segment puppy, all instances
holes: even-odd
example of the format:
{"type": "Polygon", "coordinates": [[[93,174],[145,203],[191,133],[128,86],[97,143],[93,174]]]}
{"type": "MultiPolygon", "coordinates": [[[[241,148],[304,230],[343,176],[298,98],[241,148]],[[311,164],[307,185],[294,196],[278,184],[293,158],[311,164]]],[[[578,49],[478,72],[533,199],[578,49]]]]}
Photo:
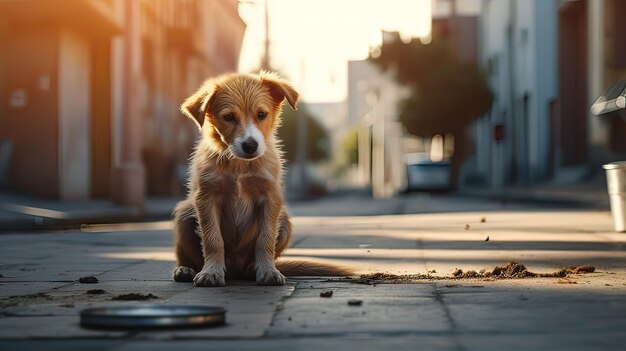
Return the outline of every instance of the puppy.
{"type": "Polygon", "coordinates": [[[275,260],[287,247],[291,236],[291,221],[284,204],[282,189],[282,159],[275,134],[284,100],[295,110],[299,95],[290,84],[271,72],[262,72],[258,75],[246,74],[230,74],[206,82],[182,104],[181,111],[195,122],[200,129],[202,136],[191,159],[188,198],[179,203],[174,211],[174,237],[177,266],[173,272],[173,279],[179,282],[192,281],[199,287],[224,286],[226,278],[254,279],[258,285],[282,285],[286,282],[283,273],[289,275],[350,275],[348,270],[328,265],[303,262],[280,262],[277,267],[275,260]]]}

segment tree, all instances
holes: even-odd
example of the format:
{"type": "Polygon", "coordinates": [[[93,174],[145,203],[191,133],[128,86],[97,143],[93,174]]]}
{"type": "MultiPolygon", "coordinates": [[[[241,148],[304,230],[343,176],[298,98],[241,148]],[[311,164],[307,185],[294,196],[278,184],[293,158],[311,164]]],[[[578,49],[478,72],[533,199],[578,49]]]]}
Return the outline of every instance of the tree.
{"type": "Polygon", "coordinates": [[[298,146],[298,123],[305,118],[307,125],[307,130],[306,151],[307,161],[316,162],[326,160],[329,156],[329,145],[328,134],[326,130],[311,114],[308,110],[305,105],[301,104],[296,112],[289,108],[284,109],[282,115],[282,124],[278,129],[278,137],[282,142],[282,148],[284,152],[284,159],[289,163],[295,162],[298,146]]]}
{"type": "Polygon", "coordinates": [[[347,165],[352,165],[358,163],[358,129],[354,128],[349,131],[344,137],[341,144],[342,161],[347,165]]]}
{"type": "Polygon", "coordinates": [[[354,165],[358,164],[358,128],[354,128],[347,131],[343,136],[340,142],[338,149],[336,150],[337,154],[335,161],[334,175],[338,177],[340,176],[354,165]]]}
{"type": "Polygon", "coordinates": [[[398,82],[410,88],[411,92],[409,97],[400,102],[400,112],[399,119],[409,133],[422,137],[429,138],[437,134],[453,134],[455,138],[455,151],[452,158],[452,179],[455,184],[461,164],[468,155],[465,145],[464,130],[470,123],[485,113],[491,106],[493,98],[484,75],[474,62],[463,62],[458,59],[446,41],[435,41],[424,45],[420,40],[414,39],[404,44],[396,34],[395,39],[384,44],[378,57],[369,57],[372,61],[384,70],[394,68],[395,76],[398,82]]]}

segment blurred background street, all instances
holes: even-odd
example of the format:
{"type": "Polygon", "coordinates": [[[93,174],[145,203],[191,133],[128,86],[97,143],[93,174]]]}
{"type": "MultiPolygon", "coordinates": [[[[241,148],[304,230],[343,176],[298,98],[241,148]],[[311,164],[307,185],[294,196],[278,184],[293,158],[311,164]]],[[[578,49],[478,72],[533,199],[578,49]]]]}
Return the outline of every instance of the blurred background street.
{"type": "Polygon", "coordinates": [[[102,200],[140,210],[152,198],[180,198],[184,193],[188,157],[198,136],[194,125],[183,119],[177,108],[206,78],[233,71],[253,72],[263,68],[279,71],[301,92],[300,111],[285,111],[279,134],[285,149],[287,198],[308,199],[353,190],[370,193],[373,198],[391,198],[408,190],[479,192],[506,195],[511,188],[557,188],[606,189],[602,164],[624,159],[626,123],[620,111],[599,118],[588,112],[598,95],[626,76],[626,59],[621,14],[626,12],[621,1],[562,1],[398,0],[385,3],[346,0],[335,4],[306,1],[111,0],[51,1],[24,0],[0,2],[0,94],[0,184],[5,194],[53,200],[102,200]],[[358,7],[360,17],[345,16],[358,7]]]}
{"type": "Polygon", "coordinates": [[[189,348],[246,349],[478,349],[622,349],[626,339],[626,275],[625,234],[614,231],[603,164],[626,160],[626,110],[594,117],[589,108],[611,86],[626,79],[626,0],[601,0],[0,0],[0,349],[116,350],[189,348]],[[277,71],[301,94],[298,111],[285,109],[278,135],[285,152],[285,196],[294,219],[295,236],[285,256],[348,265],[358,273],[431,274],[429,279],[370,285],[303,277],[289,279],[286,287],[257,287],[245,281],[217,289],[194,289],[192,284],[176,284],[169,279],[173,263],[170,217],[174,205],[185,196],[188,160],[200,133],[179,111],[180,103],[208,78],[230,72],[257,72],[261,69],[277,71]],[[222,304],[230,310],[226,328],[145,333],[82,330],[76,322],[81,308],[111,303],[112,296],[129,291],[157,295],[156,303],[222,304]],[[519,261],[541,274],[576,265],[594,265],[596,272],[557,278],[491,280],[483,278],[450,280],[454,270],[490,270],[509,261],[519,261]],[[92,274],[106,293],[91,296],[77,279],[92,274]],[[320,290],[335,290],[332,300],[319,298],[320,290]],[[362,307],[347,306],[349,298],[364,300],[362,307]]]}

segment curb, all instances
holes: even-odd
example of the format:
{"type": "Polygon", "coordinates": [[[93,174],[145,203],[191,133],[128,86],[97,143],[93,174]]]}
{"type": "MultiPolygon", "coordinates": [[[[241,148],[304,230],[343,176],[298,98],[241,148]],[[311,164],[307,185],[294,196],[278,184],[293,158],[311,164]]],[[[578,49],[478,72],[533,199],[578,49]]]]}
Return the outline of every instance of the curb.
{"type": "Polygon", "coordinates": [[[108,216],[99,217],[89,216],[61,219],[38,217],[0,221],[0,234],[10,234],[17,231],[22,232],[28,231],[32,232],[47,231],[74,230],[81,229],[82,226],[96,224],[114,224],[132,222],[140,222],[163,221],[171,220],[171,213],[161,213],[157,214],[141,214],[114,216],[108,216]]]}
{"type": "Polygon", "coordinates": [[[455,193],[459,196],[473,198],[482,198],[495,201],[531,204],[571,208],[608,210],[610,207],[608,195],[606,199],[598,199],[592,200],[569,197],[558,196],[513,194],[509,193],[498,194],[467,191],[459,191],[455,193]]]}

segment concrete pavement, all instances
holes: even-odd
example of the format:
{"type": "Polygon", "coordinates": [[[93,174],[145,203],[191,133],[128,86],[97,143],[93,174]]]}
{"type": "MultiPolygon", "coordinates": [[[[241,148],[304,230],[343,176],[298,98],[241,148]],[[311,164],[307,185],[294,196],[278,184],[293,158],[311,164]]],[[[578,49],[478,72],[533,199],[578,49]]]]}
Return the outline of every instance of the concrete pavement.
{"type": "MultiPolygon", "coordinates": [[[[406,205],[455,209],[459,212],[371,216],[311,216],[302,216],[294,218],[295,236],[285,258],[317,260],[350,266],[360,273],[385,272],[403,274],[430,272],[441,279],[370,285],[315,278],[290,278],[285,287],[257,287],[248,282],[231,282],[224,288],[195,288],[190,284],[172,282],[169,276],[173,263],[169,222],[93,226],[81,231],[1,235],[0,243],[0,349],[90,350],[247,349],[264,350],[379,349],[410,350],[537,350],[621,350],[626,342],[626,271],[625,234],[612,233],[611,215],[606,211],[550,210],[478,201],[438,198],[427,204],[406,205]],[[227,326],[209,329],[140,332],[84,330],[78,326],[78,312],[86,307],[121,303],[110,298],[128,292],[151,293],[159,297],[150,303],[193,303],[226,306],[227,326]],[[597,272],[561,278],[544,278],[501,280],[477,279],[449,280],[453,269],[488,269],[514,259],[536,272],[553,272],[565,266],[592,264],[597,272]],[[99,284],[79,284],[78,277],[96,275],[99,284]],[[103,295],[87,295],[87,290],[96,288],[106,290],[103,295]],[[362,306],[348,306],[348,299],[363,300],[362,306]],[[332,298],[320,298],[320,291],[333,290],[332,298]]],[[[345,200],[355,213],[361,204],[345,200]]],[[[307,208],[294,207],[293,212],[302,214],[307,208]]],[[[364,211],[376,211],[365,205],[364,211]]]]}
{"type": "MultiPolygon", "coordinates": [[[[298,201],[292,198],[294,194],[287,194],[287,198],[292,199],[291,203],[292,213],[299,216],[329,216],[399,214],[485,210],[493,209],[495,204],[503,204],[503,208],[516,209],[522,205],[547,208],[552,207],[597,209],[608,210],[609,202],[605,184],[596,182],[589,184],[536,186],[531,188],[509,188],[505,190],[464,189],[452,194],[413,193],[386,199],[372,199],[365,190],[340,193],[314,200],[298,201]]],[[[83,224],[106,223],[115,223],[168,220],[175,205],[181,199],[171,198],[147,198],[142,208],[119,206],[108,200],[75,200],[61,201],[9,193],[0,193],[0,233],[14,231],[34,231],[79,229],[83,224]]]]}
{"type": "Polygon", "coordinates": [[[79,229],[83,224],[98,223],[118,223],[136,221],[161,220],[169,219],[177,200],[173,198],[152,198],[147,200],[143,208],[119,206],[108,200],[75,200],[61,201],[53,199],[38,198],[15,194],[0,193],[0,233],[14,231],[56,230],[79,229]]]}

